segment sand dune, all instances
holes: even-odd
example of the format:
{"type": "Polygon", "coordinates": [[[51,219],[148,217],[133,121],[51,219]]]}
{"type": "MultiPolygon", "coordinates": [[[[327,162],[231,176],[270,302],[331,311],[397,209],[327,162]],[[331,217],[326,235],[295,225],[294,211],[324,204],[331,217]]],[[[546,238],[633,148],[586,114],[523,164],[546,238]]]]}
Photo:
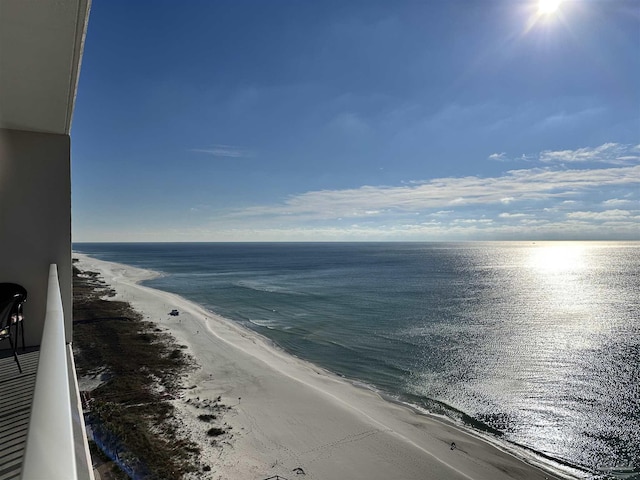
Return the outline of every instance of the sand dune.
{"type": "Polygon", "coordinates": [[[318,367],[287,354],[274,346],[266,339],[181,297],[138,285],[140,281],[155,276],[154,272],[74,254],[81,269],[99,272],[107,283],[117,290],[117,298],[128,301],[148,319],[169,330],[198,361],[200,368],[191,374],[186,384],[196,386],[185,391],[184,398],[175,401],[179,414],[194,441],[200,442],[211,468],[210,479],[264,479],[277,475],[287,478],[326,479],[468,479],[481,480],[566,478],[567,473],[544,471],[532,465],[537,460],[523,451],[507,452],[446,420],[417,413],[402,405],[388,402],[371,390],[359,387],[318,367]],[[219,397],[228,408],[221,412],[219,421],[229,432],[216,438],[217,444],[213,445],[197,415],[203,413],[203,404],[219,397]],[[173,309],[179,309],[180,316],[167,315],[173,309]]]}

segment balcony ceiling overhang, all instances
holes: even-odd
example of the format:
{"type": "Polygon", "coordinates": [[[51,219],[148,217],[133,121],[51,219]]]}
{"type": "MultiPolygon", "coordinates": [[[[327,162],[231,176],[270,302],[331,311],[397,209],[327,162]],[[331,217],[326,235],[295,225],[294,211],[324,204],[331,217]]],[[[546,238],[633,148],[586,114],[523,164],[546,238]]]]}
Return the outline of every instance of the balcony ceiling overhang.
{"type": "Polygon", "coordinates": [[[0,0],[0,127],[4,128],[62,134],[69,135],[90,5],[90,0],[0,0]]]}

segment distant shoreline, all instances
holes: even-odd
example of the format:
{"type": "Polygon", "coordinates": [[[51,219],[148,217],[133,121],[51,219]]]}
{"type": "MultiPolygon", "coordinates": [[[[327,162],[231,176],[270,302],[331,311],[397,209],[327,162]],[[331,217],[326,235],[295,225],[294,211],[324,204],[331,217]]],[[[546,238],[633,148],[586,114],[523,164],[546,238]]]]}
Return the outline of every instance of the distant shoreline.
{"type": "Polygon", "coordinates": [[[510,478],[536,479],[572,477],[566,472],[552,474],[541,470],[448,422],[412,412],[407,405],[388,402],[371,390],[356,387],[349,382],[280,350],[263,337],[176,295],[138,285],[141,281],[155,277],[157,272],[94,259],[85,255],[73,253],[82,269],[98,271],[117,293],[117,298],[126,300],[147,319],[168,330],[201,364],[202,368],[192,374],[187,382],[196,386],[175,403],[187,425],[197,426],[196,410],[185,402],[198,399],[237,399],[227,423],[234,433],[225,443],[212,448],[210,438],[194,436],[193,440],[204,445],[203,454],[211,456],[212,474],[262,478],[277,474],[284,476],[300,466],[312,478],[387,478],[383,475],[395,475],[399,478],[423,478],[424,471],[432,471],[437,478],[505,479],[510,478]],[[175,318],[167,314],[174,308],[181,312],[175,318]]]}

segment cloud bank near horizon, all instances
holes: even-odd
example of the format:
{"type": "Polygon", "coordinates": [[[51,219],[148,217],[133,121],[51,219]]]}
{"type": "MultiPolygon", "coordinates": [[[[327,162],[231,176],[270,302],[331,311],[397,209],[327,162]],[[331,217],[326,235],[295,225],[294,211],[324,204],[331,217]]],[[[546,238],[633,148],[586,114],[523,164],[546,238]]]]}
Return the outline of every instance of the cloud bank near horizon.
{"type": "Polygon", "coordinates": [[[555,238],[564,236],[586,238],[640,238],[640,146],[606,143],[601,146],[559,151],[544,151],[537,156],[538,165],[523,169],[509,170],[500,175],[491,177],[471,176],[437,178],[396,186],[364,186],[348,189],[310,191],[290,196],[280,203],[253,206],[225,213],[213,221],[224,230],[240,231],[250,224],[254,232],[290,232],[297,238],[307,232],[313,232],[321,237],[351,236],[380,238],[399,237],[414,238],[418,236],[443,238],[525,238],[549,235],[555,238]],[[577,168],[587,163],[597,166],[577,168]]]}
{"type": "MultiPolygon", "coordinates": [[[[396,185],[361,186],[356,188],[314,190],[291,195],[279,202],[218,211],[214,206],[201,205],[190,210],[199,220],[167,231],[151,227],[126,238],[131,241],[234,241],[375,241],[484,240],[603,239],[640,240],[640,146],[606,143],[600,146],[558,151],[544,151],[534,157],[529,154],[527,162],[536,162],[528,168],[513,169],[494,176],[468,176],[435,178],[396,185]]],[[[113,241],[124,241],[112,229],[113,241]]]]}

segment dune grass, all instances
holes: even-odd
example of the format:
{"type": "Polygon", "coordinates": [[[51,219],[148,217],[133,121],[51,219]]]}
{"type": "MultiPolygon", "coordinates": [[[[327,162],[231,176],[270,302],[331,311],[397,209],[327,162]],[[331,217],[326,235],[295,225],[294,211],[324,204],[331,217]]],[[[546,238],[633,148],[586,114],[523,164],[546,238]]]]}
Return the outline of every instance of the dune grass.
{"type": "Polygon", "coordinates": [[[136,477],[152,479],[181,478],[185,473],[198,471],[201,467],[198,448],[188,439],[180,435],[178,426],[173,416],[173,404],[169,401],[180,393],[183,376],[194,366],[193,359],[186,355],[172,337],[148,322],[126,302],[109,300],[114,292],[92,272],[82,272],[73,266],[74,292],[73,318],[74,322],[73,350],[79,376],[98,376],[105,382],[86,394],[89,398],[87,420],[93,430],[100,438],[101,448],[108,451],[128,473],[135,472],[136,477]]]}

